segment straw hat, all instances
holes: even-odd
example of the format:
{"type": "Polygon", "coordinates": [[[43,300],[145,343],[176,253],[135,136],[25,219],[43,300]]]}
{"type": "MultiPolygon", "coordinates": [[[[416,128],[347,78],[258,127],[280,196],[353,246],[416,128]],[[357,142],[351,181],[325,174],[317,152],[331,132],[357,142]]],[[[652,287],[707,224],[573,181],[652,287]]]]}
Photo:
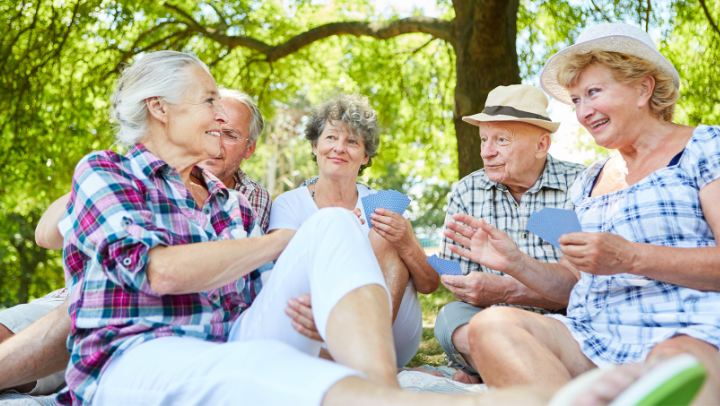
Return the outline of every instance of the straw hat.
{"type": "Polygon", "coordinates": [[[659,70],[672,77],[679,90],[680,82],[678,73],[674,66],[661,54],[657,51],[651,36],[641,29],[624,23],[605,23],[585,29],[578,38],[575,44],[555,54],[549,59],[540,76],[540,83],[543,90],[555,99],[566,104],[573,105],[567,90],[558,84],[557,77],[560,68],[568,57],[593,51],[602,51],[617,52],[642,58],[653,62],[659,70]]]}
{"type": "Polygon", "coordinates": [[[552,133],[556,132],[560,124],[551,121],[547,112],[548,100],[543,91],[536,87],[522,84],[520,85],[500,86],[492,90],[488,95],[484,110],[480,113],[470,116],[463,117],[462,120],[478,127],[480,122],[515,121],[529,123],[548,130],[552,133]]]}

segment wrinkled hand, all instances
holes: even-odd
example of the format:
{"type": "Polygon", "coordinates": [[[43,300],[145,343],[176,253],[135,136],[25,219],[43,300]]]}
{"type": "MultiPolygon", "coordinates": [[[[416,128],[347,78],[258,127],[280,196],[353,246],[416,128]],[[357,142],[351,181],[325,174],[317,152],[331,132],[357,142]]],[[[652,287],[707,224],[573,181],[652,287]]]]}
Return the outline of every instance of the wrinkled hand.
{"type": "Polygon", "coordinates": [[[371,222],[373,227],[378,234],[389,242],[395,249],[399,253],[403,252],[411,246],[413,239],[407,220],[401,215],[390,210],[378,207],[371,215],[371,222]]]}
{"type": "Polygon", "coordinates": [[[579,232],[562,235],[559,240],[564,258],[573,266],[583,272],[598,275],[610,275],[622,273],[630,273],[637,257],[637,248],[635,244],[630,242],[618,235],[610,233],[598,233],[579,232]]]}
{"type": "Polygon", "coordinates": [[[471,305],[484,308],[500,303],[507,303],[506,277],[498,275],[482,272],[472,272],[465,276],[445,275],[441,276],[441,282],[460,300],[471,305]]]}
{"type": "Polygon", "coordinates": [[[458,213],[452,216],[454,221],[446,224],[447,228],[444,232],[445,236],[461,245],[471,249],[467,249],[454,245],[448,245],[451,251],[486,267],[512,275],[519,267],[522,260],[522,253],[506,233],[497,229],[482,219],[478,220],[472,216],[458,213]],[[458,223],[464,223],[466,226],[458,223]]]}
{"type": "Polygon", "coordinates": [[[362,218],[362,212],[360,208],[356,208],[351,212],[357,216],[362,226],[363,225],[365,224],[365,219],[362,218]]]}
{"type": "Polygon", "coordinates": [[[296,299],[292,298],[288,300],[288,306],[285,310],[286,314],[290,317],[292,326],[301,334],[311,339],[318,341],[323,341],[317,330],[312,313],[311,300],[311,296],[308,294],[303,294],[296,299]]]}

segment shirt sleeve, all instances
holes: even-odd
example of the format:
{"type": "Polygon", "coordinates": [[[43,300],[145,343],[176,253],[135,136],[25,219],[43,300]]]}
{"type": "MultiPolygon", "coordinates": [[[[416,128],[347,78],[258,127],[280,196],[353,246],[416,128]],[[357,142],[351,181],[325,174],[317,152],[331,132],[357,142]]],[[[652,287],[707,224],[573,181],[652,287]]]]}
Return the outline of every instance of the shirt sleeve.
{"type": "Polygon", "coordinates": [[[264,189],[259,189],[260,199],[260,203],[259,209],[260,213],[258,213],[261,226],[264,232],[269,232],[269,226],[270,222],[271,208],[273,203],[268,191],[264,189]]]}
{"type": "Polygon", "coordinates": [[[158,227],[153,223],[154,213],[146,204],[144,186],[119,164],[126,158],[111,152],[102,152],[87,156],[76,167],[71,198],[71,203],[65,216],[61,221],[60,227],[65,239],[65,246],[73,245],[93,261],[97,261],[108,279],[113,283],[131,291],[141,291],[148,294],[156,295],[150,288],[146,272],[149,250],[159,245],[177,245],[185,243],[167,231],[158,227]]]}
{"type": "Polygon", "coordinates": [[[287,192],[277,197],[273,203],[269,221],[268,232],[277,229],[285,229],[296,230],[300,228],[301,223],[295,213],[289,197],[287,192]]]}
{"type": "Polygon", "coordinates": [[[695,129],[692,140],[686,152],[690,155],[685,159],[681,159],[681,164],[683,168],[694,180],[699,190],[720,177],[720,126],[701,126],[695,129]]]}

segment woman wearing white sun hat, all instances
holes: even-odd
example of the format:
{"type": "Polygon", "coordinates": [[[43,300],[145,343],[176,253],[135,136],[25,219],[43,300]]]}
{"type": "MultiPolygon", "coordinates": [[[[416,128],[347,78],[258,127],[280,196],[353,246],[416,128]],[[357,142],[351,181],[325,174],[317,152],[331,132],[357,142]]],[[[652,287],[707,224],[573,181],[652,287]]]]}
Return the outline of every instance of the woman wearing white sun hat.
{"type": "Polygon", "coordinates": [[[512,308],[494,308],[481,312],[470,324],[470,337],[479,372],[489,385],[502,387],[520,384],[561,384],[586,371],[603,366],[647,361],[681,353],[695,354],[708,370],[708,382],[696,401],[707,404],[720,404],[720,292],[720,251],[713,236],[720,233],[720,182],[715,182],[720,176],[720,127],[687,127],[671,122],[679,91],[679,76],[673,65],[656,50],[651,37],[641,29],[625,24],[604,24],[586,29],[575,44],[551,57],[543,71],[540,84],[554,99],[575,106],[577,118],[600,146],[620,152],[594,164],[578,177],[570,193],[584,232],[567,234],[560,238],[563,259],[557,264],[541,263],[521,253],[505,233],[469,216],[454,218],[473,229],[454,223],[454,239],[471,250],[453,249],[458,253],[484,265],[508,273],[549,300],[568,303],[567,316],[551,315],[546,317],[512,308]]]}

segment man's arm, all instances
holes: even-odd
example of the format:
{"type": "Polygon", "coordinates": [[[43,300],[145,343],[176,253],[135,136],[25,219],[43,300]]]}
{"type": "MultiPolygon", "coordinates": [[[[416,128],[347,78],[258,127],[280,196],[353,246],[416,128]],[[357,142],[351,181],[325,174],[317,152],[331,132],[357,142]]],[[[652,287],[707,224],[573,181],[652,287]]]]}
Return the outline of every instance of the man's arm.
{"type": "Polygon", "coordinates": [[[39,246],[49,249],[63,249],[63,237],[60,233],[58,227],[59,222],[66,210],[67,204],[70,198],[70,193],[67,193],[52,203],[42,216],[36,228],[35,234],[36,242],[39,246]]]}
{"type": "Polygon", "coordinates": [[[483,308],[502,303],[550,309],[558,309],[565,308],[565,304],[546,299],[514,278],[483,272],[472,272],[466,276],[443,275],[441,279],[443,284],[460,300],[474,306],[483,308]]]}
{"type": "Polygon", "coordinates": [[[564,304],[568,303],[571,290],[580,278],[580,272],[575,268],[563,257],[557,264],[543,263],[520,251],[517,246],[506,233],[497,229],[485,221],[465,214],[454,214],[453,221],[446,224],[448,228],[444,231],[445,236],[460,244],[448,246],[452,252],[472,260],[487,267],[507,274],[512,276],[547,300],[564,304]]]}
{"type": "Polygon", "coordinates": [[[6,389],[38,380],[66,368],[70,357],[66,345],[66,341],[70,331],[71,322],[68,312],[68,300],[63,304],[34,323],[24,330],[0,344],[0,389],[6,389]]]}

